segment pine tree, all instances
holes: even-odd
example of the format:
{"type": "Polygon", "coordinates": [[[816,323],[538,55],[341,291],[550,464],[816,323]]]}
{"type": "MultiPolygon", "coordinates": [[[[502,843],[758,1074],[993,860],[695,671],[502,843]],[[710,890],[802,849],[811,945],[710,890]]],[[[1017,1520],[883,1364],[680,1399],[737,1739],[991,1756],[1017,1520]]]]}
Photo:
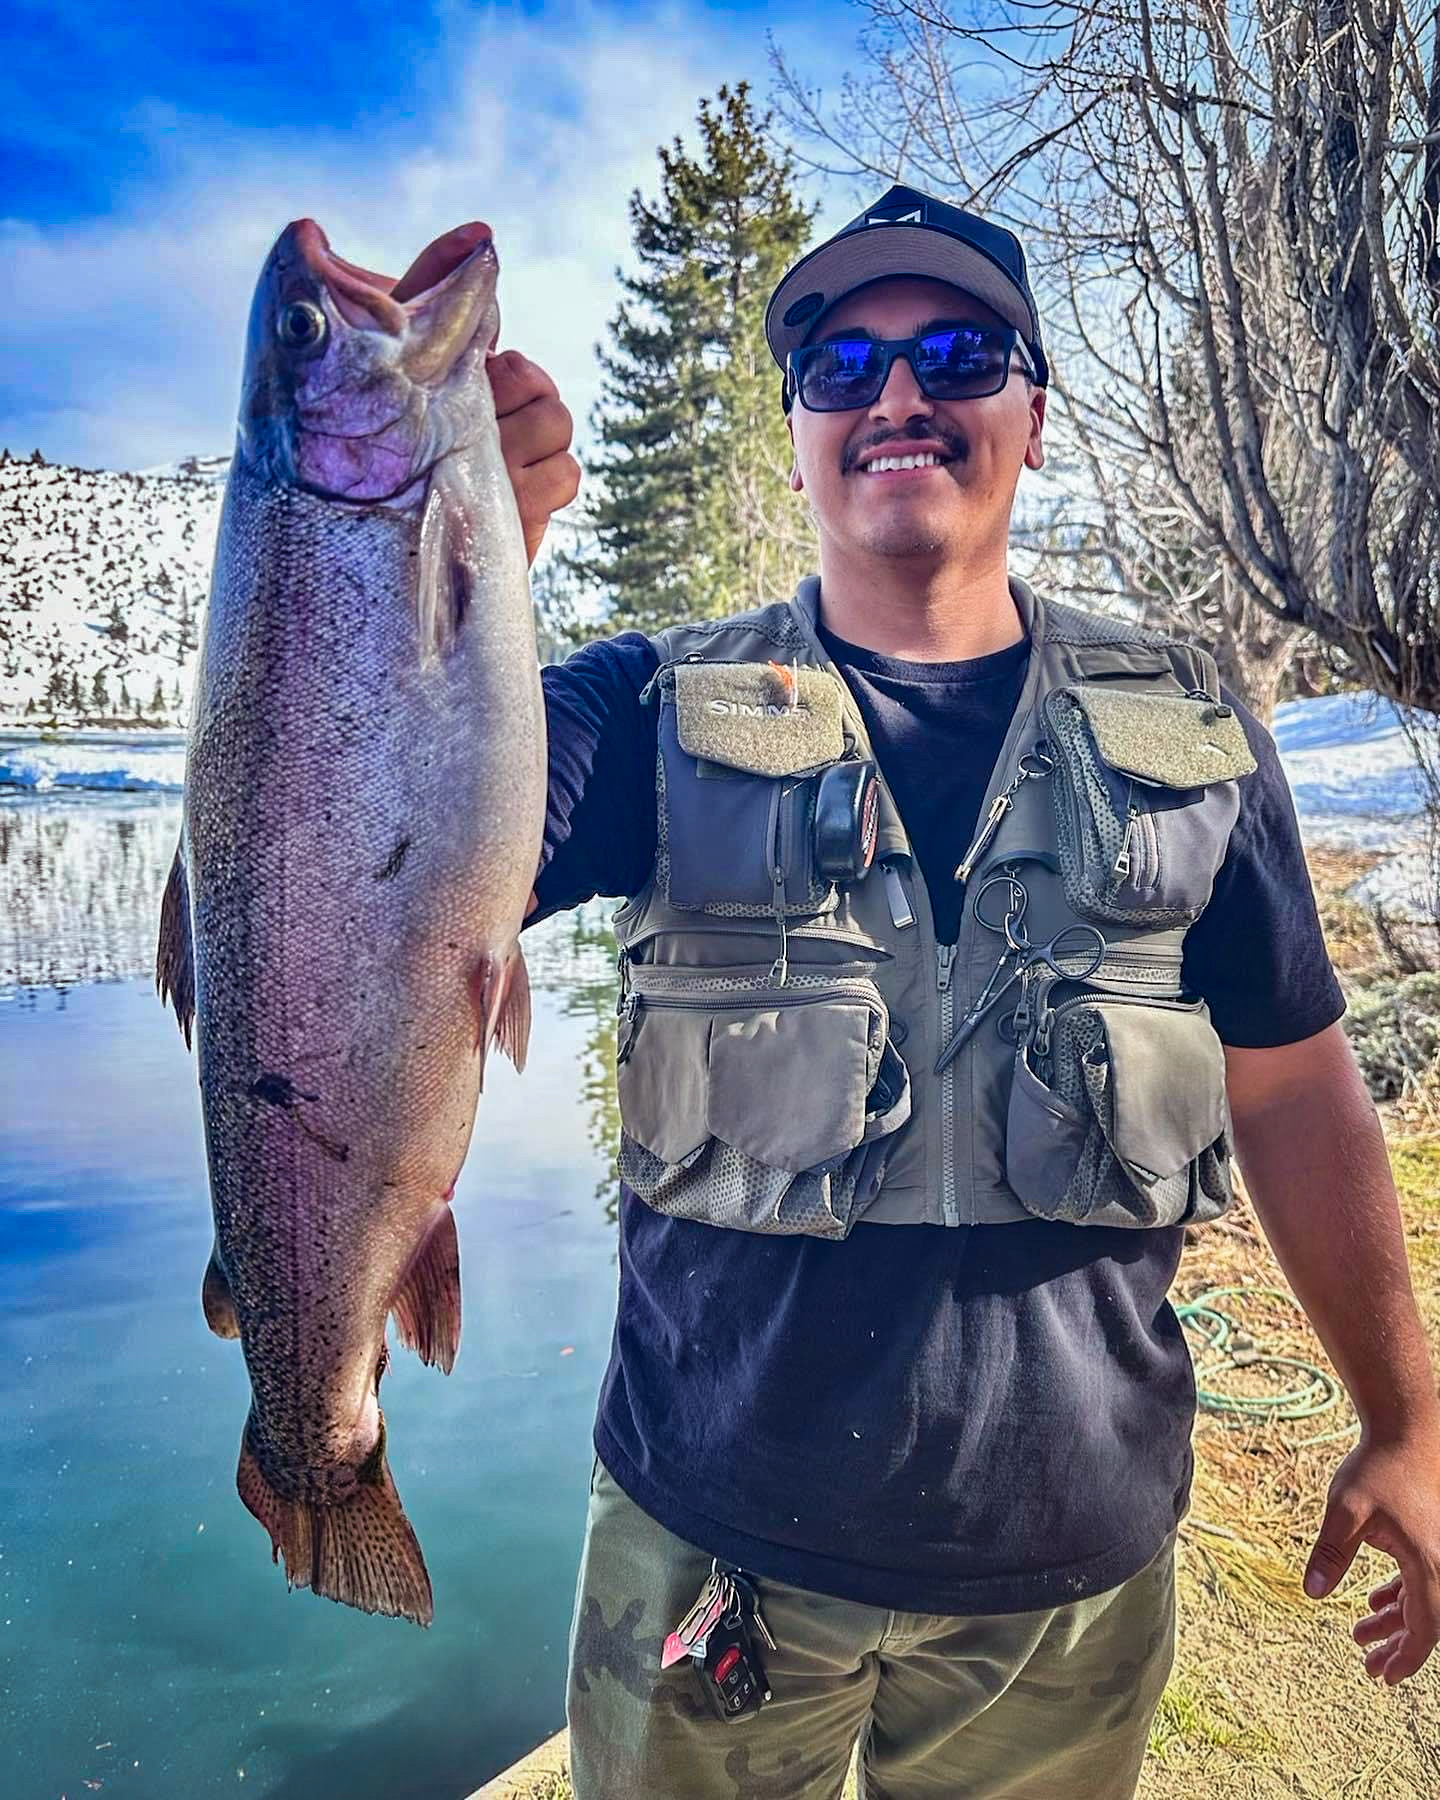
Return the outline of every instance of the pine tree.
{"type": "Polygon", "coordinates": [[[78,673],[72,671],[69,682],[68,695],[68,702],[71,709],[78,714],[84,710],[84,704],[80,681],[78,673]]]}
{"type": "Polygon", "coordinates": [[[126,679],[122,676],[120,680],[119,689],[118,707],[121,715],[128,718],[133,715],[134,709],[133,702],[126,679]]]}
{"type": "Polygon", "coordinates": [[[93,677],[91,687],[91,703],[96,712],[103,715],[110,711],[110,699],[107,682],[103,671],[97,669],[93,677]]]}
{"type": "Polygon", "coordinates": [[[105,629],[107,634],[112,640],[123,643],[128,639],[129,633],[128,623],[117,599],[113,599],[107,617],[105,629]]]}
{"type": "Polygon", "coordinates": [[[165,714],[167,707],[166,697],[161,679],[157,674],[154,690],[150,704],[150,712],[157,717],[161,717],[165,714]]]}
{"type": "Polygon", "coordinates": [[[797,503],[786,489],[789,456],[776,373],[763,337],[763,311],[770,292],[808,239],[813,214],[794,193],[792,157],[774,154],[763,139],[770,115],[757,120],[744,82],[699,103],[700,156],[690,157],[679,138],[660,150],[660,197],[652,206],[636,190],[629,205],[639,274],[617,273],[625,296],[609,324],[610,348],[601,350],[602,396],[591,421],[604,448],[587,468],[600,493],[589,509],[599,554],[565,559],[585,581],[611,590],[614,622],[651,628],[685,617],[716,616],[786,592],[801,568],[813,565],[804,529],[788,558],[777,557],[773,518],[784,517],[793,534],[797,503]]]}

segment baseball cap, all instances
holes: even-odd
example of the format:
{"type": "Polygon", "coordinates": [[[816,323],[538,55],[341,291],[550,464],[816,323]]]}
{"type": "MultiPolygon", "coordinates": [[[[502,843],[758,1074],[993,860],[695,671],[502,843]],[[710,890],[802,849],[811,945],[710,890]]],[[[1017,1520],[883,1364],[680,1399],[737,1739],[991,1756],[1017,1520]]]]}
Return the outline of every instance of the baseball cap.
{"type": "Polygon", "coordinates": [[[1018,330],[1034,361],[1037,385],[1048,386],[1048,366],[1042,348],[1038,314],[1026,271],[1024,251],[1017,237],[1006,229],[913,188],[896,184],[879,200],[792,266],[773,292],[765,314],[765,334],[773,357],[783,370],[788,353],[803,344],[819,316],[847,294],[874,281],[893,276],[921,276],[945,281],[975,295],[1018,330]]]}

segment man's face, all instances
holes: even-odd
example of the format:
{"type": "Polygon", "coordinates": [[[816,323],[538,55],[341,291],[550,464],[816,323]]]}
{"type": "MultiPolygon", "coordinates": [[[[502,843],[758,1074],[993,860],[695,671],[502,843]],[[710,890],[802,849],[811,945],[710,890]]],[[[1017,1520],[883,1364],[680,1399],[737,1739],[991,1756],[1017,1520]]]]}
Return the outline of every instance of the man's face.
{"type": "MultiPolygon", "coordinates": [[[[1006,533],[1021,466],[1041,467],[1045,390],[1027,388],[1016,347],[1006,387],[991,396],[960,401],[931,401],[920,389],[907,359],[895,360],[882,393],[871,405],[834,413],[811,413],[796,400],[788,418],[795,459],[791,487],[808,494],[822,537],[833,551],[897,557],[942,557],[967,541],[1006,533]],[[865,465],[878,456],[913,454],[928,450],[942,458],[938,467],[876,472],[865,465]]],[[[956,286],[923,277],[898,277],[878,282],[841,300],[818,320],[807,342],[842,336],[905,339],[940,325],[962,323],[1001,326],[1006,322],[981,300],[956,286]]]]}

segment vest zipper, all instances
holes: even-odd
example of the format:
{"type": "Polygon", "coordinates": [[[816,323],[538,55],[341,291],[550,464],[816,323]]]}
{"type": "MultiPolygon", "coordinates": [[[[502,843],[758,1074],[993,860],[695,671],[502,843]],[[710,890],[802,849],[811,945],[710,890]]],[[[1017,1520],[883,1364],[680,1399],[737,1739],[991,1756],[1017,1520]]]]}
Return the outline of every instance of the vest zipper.
{"type": "MultiPolygon", "coordinates": [[[[960,1223],[954,1166],[955,1122],[954,1061],[946,1065],[940,1077],[940,1095],[942,1163],[942,1212],[945,1225],[956,1226],[960,1223]]],[[[942,1043],[948,1042],[954,1028],[954,1002],[951,981],[957,949],[957,943],[937,943],[937,986],[941,999],[940,1037],[942,1043]]]]}
{"type": "Polygon", "coordinates": [[[1113,994],[1102,991],[1083,993],[1069,997],[1048,1008],[1037,1022],[1032,1046],[1038,1059],[1047,1060],[1055,1024],[1060,1015],[1079,1005],[1114,1000],[1124,1005],[1146,1006],[1197,1014],[1204,1003],[1201,999],[1186,1001],[1177,997],[1168,999],[1156,996],[1113,994]]]}

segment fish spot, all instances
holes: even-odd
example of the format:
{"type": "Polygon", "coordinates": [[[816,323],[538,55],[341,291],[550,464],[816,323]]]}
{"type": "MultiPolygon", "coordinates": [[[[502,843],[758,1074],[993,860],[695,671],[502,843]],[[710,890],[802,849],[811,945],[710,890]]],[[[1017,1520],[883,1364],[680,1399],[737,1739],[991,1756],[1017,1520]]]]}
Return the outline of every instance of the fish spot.
{"type": "Polygon", "coordinates": [[[249,1090],[250,1096],[267,1103],[289,1110],[300,1100],[314,1101],[320,1099],[318,1095],[297,1090],[290,1078],[279,1074],[267,1072],[252,1082],[249,1090]]]}
{"type": "Polygon", "coordinates": [[[411,844],[411,837],[407,836],[400,839],[384,863],[374,874],[374,880],[381,881],[392,879],[400,872],[411,844]]]}
{"type": "Polygon", "coordinates": [[[267,1071],[251,1083],[248,1091],[250,1096],[264,1103],[276,1106],[283,1110],[303,1135],[311,1141],[329,1158],[342,1163],[348,1160],[349,1145],[339,1143],[317,1130],[301,1117],[297,1107],[300,1101],[318,1102],[320,1095],[297,1090],[291,1078],[267,1071]]]}

